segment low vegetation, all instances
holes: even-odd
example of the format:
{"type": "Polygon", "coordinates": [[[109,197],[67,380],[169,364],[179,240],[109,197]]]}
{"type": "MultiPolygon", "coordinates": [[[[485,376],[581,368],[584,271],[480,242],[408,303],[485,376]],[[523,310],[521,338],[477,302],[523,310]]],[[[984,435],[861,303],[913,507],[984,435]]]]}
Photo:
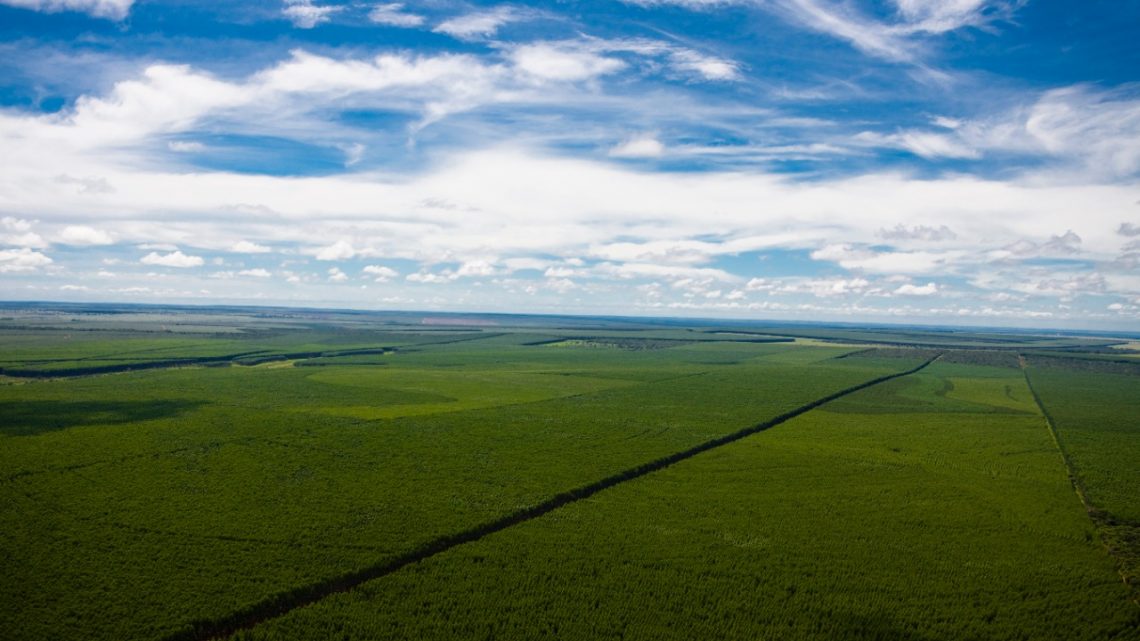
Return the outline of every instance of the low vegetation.
{"type": "MultiPolygon", "coordinates": [[[[920,347],[887,347],[908,337],[867,330],[875,342],[854,346],[796,343],[775,333],[797,328],[736,328],[594,319],[480,318],[463,328],[450,318],[237,309],[225,311],[123,310],[118,315],[27,309],[0,323],[0,419],[1,612],[11,639],[176,639],[240,626],[243,639],[510,638],[813,638],[1030,639],[1064,628],[1072,639],[1129,639],[1140,623],[1118,571],[1135,577],[1133,526],[1137,518],[1137,380],[1131,372],[1066,368],[1028,353],[1027,380],[1014,347],[1080,344],[1083,339],[926,334],[920,347]],[[1026,381],[1037,391],[1101,519],[1087,518],[1026,381]],[[818,401],[871,382],[869,387],[818,406],[818,401]]],[[[857,330],[814,328],[812,341],[859,340],[857,330]]]]}

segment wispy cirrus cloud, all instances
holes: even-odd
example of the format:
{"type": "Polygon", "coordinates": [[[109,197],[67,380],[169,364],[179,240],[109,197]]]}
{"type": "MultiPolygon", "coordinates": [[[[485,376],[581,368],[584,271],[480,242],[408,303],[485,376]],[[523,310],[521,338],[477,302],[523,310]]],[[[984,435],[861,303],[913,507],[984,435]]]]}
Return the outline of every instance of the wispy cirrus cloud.
{"type": "Polygon", "coordinates": [[[25,9],[48,13],[67,11],[86,13],[93,17],[114,20],[124,20],[129,14],[135,0],[0,0],[0,4],[25,9]]]}
{"type": "Polygon", "coordinates": [[[477,40],[493,37],[501,27],[511,23],[530,19],[536,15],[533,11],[507,5],[503,5],[486,10],[474,12],[454,17],[440,22],[433,31],[451,36],[461,40],[477,40]]]}
{"type": "Polygon", "coordinates": [[[1024,0],[893,0],[895,11],[893,20],[877,19],[861,11],[851,2],[838,3],[818,0],[630,0],[631,4],[649,7],[672,5],[696,11],[712,11],[727,5],[741,5],[775,13],[791,23],[847,42],[867,55],[895,62],[918,62],[921,58],[921,47],[916,37],[924,35],[937,35],[969,27],[985,27],[997,21],[1009,18],[1024,4],[1024,0]]]}
{"type": "Polygon", "coordinates": [[[924,158],[976,159],[990,153],[1031,155],[1056,161],[1069,168],[1103,178],[1130,176],[1140,173],[1140,85],[1128,85],[1111,89],[1102,89],[1090,84],[1081,84],[1048,90],[1035,97],[1034,102],[976,119],[936,119],[939,129],[912,129],[890,133],[862,132],[853,138],[855,144],[904,149],[924,158]]]}
{"type": "Polygon", "coordinates": [[[371,9],[368,15],[369,20],[374,23],[389,26],[405,28],[414,28],[423,25],[426,21],[425,16],[405,11],[405,3],[386,3],[376,5],[371,9]]]}

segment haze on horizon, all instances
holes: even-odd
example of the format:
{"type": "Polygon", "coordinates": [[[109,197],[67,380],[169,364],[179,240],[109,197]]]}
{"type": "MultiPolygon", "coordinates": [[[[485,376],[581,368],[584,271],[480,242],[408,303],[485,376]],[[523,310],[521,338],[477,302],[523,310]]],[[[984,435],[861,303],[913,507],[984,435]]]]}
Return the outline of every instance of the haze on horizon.
{"type": "Polygon", "coordinates": [[[1140,3],[1009,0],[631,0],[611,3],[339,2],[316,0],[256,1],[0,0],[0,299],[265,305],[642,316],[677,316],[1136,330],[1140,325],[1140,115],[1140,3]]]}

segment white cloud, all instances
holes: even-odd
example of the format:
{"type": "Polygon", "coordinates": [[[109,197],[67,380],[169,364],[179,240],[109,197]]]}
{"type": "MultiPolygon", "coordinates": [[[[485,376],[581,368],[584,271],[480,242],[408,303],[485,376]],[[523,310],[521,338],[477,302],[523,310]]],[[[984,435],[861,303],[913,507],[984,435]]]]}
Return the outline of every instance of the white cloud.
{"type": "Polygon", "coordinates": [[[485,260],[471,260],[463,263],[455,273],[456,277],[482,277],[494,275],[496,272],[494,265],[485,260]]]}
{"type": "Polygon", "coordinates": [[[1076,85],[1043,92],[1031,105],[1014,108],[987,118],[947,122],[936,119],[935,125],[942,128],[938,131],[907,130],[890,134],[863,132],[853,138],[854,144],[904,149],[925,158],[979,158],[985,152],[1002,152],[1050,157],[1098,176],[1117,177],[1136,175],[1140,170],[1140,100],[1135,87],[1103,91],[1090,85],[1076,85]]]}
{"type": "Polygon", "coordinates": [[[686,284],[701,281],[739,282],[740,277],[723,270],[714,268],[692,267],[677,265],[666,265],[630,262],[621,264],[603,263],[596,266],[592,271],[596,273],[611,276],[622,279],[645,278],[656,278],[671,279],[675,282],[682,282],[686,284]]]}
{"type": "Polygon", "coordinates": [[[87,226],[79,225],[71,225],[63,228],[58,235],[59,241],[65,244],[72,245],[105,245],[112,244],[114,241],[111,235],[104,231],[87,226]]]}
{"type": "Polygon", "coordinates": [[[774,0],[761,6],[767,6],[788,19],[805,27],[846,41],[868,55],[892,61],[916,63],[921,57],[921,50],[915,38],[924,34],[940,34],[968,27],[980,27],[998,20],[1009,19],[1024,0],[894,0],[898,10],[894,21],[877,20],[857,12],[851,4],[828,2],[821,0],[774,0]]]}
{"type": "Polygon", "coordinates": [[[446,34],[461,40],[476,40],[490,37],[495,35],[499,28],[509,23],[525,19],[530,15],[508,6],[500,6],[488,10],[455,17],[442,22],[433,29],[433,31],[446,34]]]}
{"type": "Polygon", "coordinates": [[[0,0],[0,4],[47,13],[66,11],[86,13],[94,17],[115,20],[122,20],[126,18],[135,0],[0,0]]]}
{"type": "Polygon", "coordinates": [[[733,4],[738,4],[740,0],[622,0],[626,3],[645,7],[668,6],[677,6],[696,11],[708,10],[733,4]]]}
{"type": "Polygon", "coordinates": [[[447,283],[456,279],[454,273],[439,274],[428,272],[419,272],[410,274],[406,277],[406,281],[429,284],[438,284],[447,283]]]}
{"type": "Polygon", "coordinates": [[[387,282],[399,276],[399,272],[389,267],[378,265],[368,265],[363,268],[362,272],[374,277],[376,282],[387,282]]]}
{"type": "Polygon", "coordinates": [[[772,7],[792,21],[809,28],[849,42],[858,49],[869,55],[895,61],[913,61],[916,55],[913,45],[900,34],[893,32],[888,26],[860,15],[851,10],[849,5],[826,4],[818,0],[776,0],[772,7]]]}
{"type": "MultiPolygon", "coordinates": [[[[1008,252],[1006,260],[1022,260],[1024,246],[1107,265],[1125,252],[1121,221],[1136,220],[1134,185],[1043,180],[1035,173],[990,180],[950,174],[924,180],[899,172],[844,178],[825,174],[806,181],[752,167],[727,171],[649,172],[630,164],[557,157],[524,130],[510,146],[436,155],[428,165],[398,173],[376,170],[306,177],[254,175],[143,162],[136,150],[161,148],[173,132],[188,132],[220,122],[252,123],[257,113],[321,111],[328,105],[385,104],[436,113],[514,102],[561,106],[567,95],[590,107],[632,114],[662,96],[628,97],[604,76],[619,68],[669,75],[672,50],[645,42],[544,43],[545,51],[497,44],[485,57],[389,55],[366,59],[335,59],[303,53],[240,80],[220,80],[187,67],[158,67],[104,95],[81,99],[75,109],[44,117],[10,110],[0,114],[0,137],[15,152],[0,162],[0,210],[43,221],[48,232],[77,221],[79,212],[120,239],[150,239],[159,246],[234,248],[246,238],[322,260],[370,257],[418,262],[425,276],[464,289],[458,275],[503,274],[515,269],[504,255],[581,287],[607,286],[612,297],[651,278],[666,283],[668,295],[721,293],[718,302],[726,302],[740,284],[764,268],[745,268],[742,261],[713,262],[717,257],[773,248],[824,252],[818,256],[858,273],[841,280],[876,280],[876,274],[969,274],[982,267],[986,251],[1008,252]],[[573,256],[609,262],[604,266],[579,266],[569,274],[573,256]],[[540,62],[549,51],[574,58],[574,64],[540,62]],[[847,250],[829,256],[824,247],[846,244],[847,250]],[[873,248],[885,238],[896,249],[873,248]],[[689,287],[668,287],[687,278],[689,287]],[[720,271],[715,276],[685,269],[720,271]]],[[[1025,131],[1029,109],[1024,111],[1019,135],[985,141],[976,122],[930,129],[967,149],[1046,149],[1025,131]]],[[[569,140],[614,141],[614,130],[601,126],[569,140]]],[[[635,138],[643,155],[666,151],[655,135],[635,138]]],[[[1059,158],[1085,153],[1067,142],[1047,152],[1059,158]]],[[[1111,131],[1108,118],[1097,136],[1128,132],[1126,116],[1111,131]]],[[[1127,95],[1115,92],[1092,103],[1127,104],[1127,95]]],[[[353,138],[340,131],[318,142],[328,147],[353,138]]],[[[1058,131],[1055,118],[1038,121],[1037,133],[1058,131]]],[[[693,117],[684,103],[668,103],[679,119],[693,117]]],[[[816,291],[833,291],[833,283],[819,285],[816,291]]],[[[620,125],[641,127],[632,116],[620,125]]],[[[860,296],[848,283],[845,295],[860,296]]]]}
{"type": "Polygon", "coordinates": [[[930,282],[925,285],[919,286],[911,284],[904,284],[894,290],[894,294],[898,295],[915,296],[930,296],[935,294],[940,290],[934,282],[930,282]]]}
{"type": "Polygon", "coordinates": [[[25,233],[7,234],[0,234],[0,244],[37,249],[48,248],[48,243],[38,234],[30,232],[25,233]]]}
{"type": "Polygon", "coordinates": [[[338,148],[345,154],[344,167],[351,167],[359,163],[363,158],[366,147],[360,143],[353,143],[351,144],[338,145],[338,148]]]}
{"type": "Polygon", "coordinates": [[[1103,166],[1115,175],[1129,175],[1140,171],[1140,97],[1117,91],[1098,91],[1086,84],[1046,92],[1030,111],[1024,122],[1024,130],[1035,143],[1052,155],[1085,157],[1090,166],[1103,166]]]}
{"type": "Polygon", "coordinates": [[[284,0],[285,5],[282,11],[284,16],[293,22],[294,26],[304,29],[311,29],[322,23],[329,21],[331,15],[342,10],[342,6],[326,5],[314,5],[311,0],[284,0]]]}
{"type": "Polygon", "coordinates": [[[854,136],[853,143],[864,145],[902,149],[927,159],[949,158],[954,159],[978,159],[982,154],[956,136],[946,134],[911,130],[887,135],[866,131],[854,136]]]}
{"type": "Polygon", "coordinates": [[[720,81],[739,80],[739,66],[735,62],[707,55],[688,49],[673,52],[670,57],[671,64],[676,70],[696,73],[707,80],[720,81]]]}
{"type": "Polygon", "coordinates": [[[369,18],[373,23],[396,27],[411,28],[421,26],[425,21],[424,17],[416,14],[403,12],[405,5],[401,3],[387,3],[374,6],[369,14],[369,18]]]}
{"type": "Polygon", "coordinates": [[[942,33],[970,26],[981,26],[1000,18],[1008,18],[1016,8],[1027,0],[998,1],[990,0],[894,0],[900,15],[906,24],[905,30],[935,33],[942,33]]]}
{"type": "Polygon", "coordinates": [[[30,220],[20,219],[10,216],[6,216],[0,219],[0,226],[7,230],[18,232],[26,232],[31,230],[33,224],[30,220]]]}
{"type": "Polygon", "coordinates": [[[886,240],[918,240],[928,242],[938,242],[955,240],[959,237],[947,225],[942,225],[936,228],[931,226],[919,225],[909,227],[899,224],[891,229],[880,229],[879,236],[886,240]]]}
{"type": "Polygon", "coordinates": [[[341,269],[334,267],[327,271],[328,276],[328,280],[332,282],[342,282],[347,281],[349,277],[341,269]]]}
{"type": "Polygon", "coordinates": [[[331,245],[321,248],[314,253],[315,259],[323,261],[334,261],[350,259],[357,255],[356,249],[347,240],[339,240],[331,245]]]}
{"type": "Polygon", "coordinates": [[[555,81],[581,81],[612,73],[624,67],[625,63],[618,59],[605,57],[570,44],[562,43],[536,43],[516,47],[509,52],[509,57],[517,69],[533,79],[555,81]]]}
{"type": "Polygon", "coordinates": [[[230,251],[236,253],[256,254],[261,253],[267,253],[271,251],[271,248],[252,242],[245,240],[240,240],[230,246],[230,251]]]}
{"type": "Polygon", "coordinates": [[[1081,237],[1069,229],[1065,234],[1052,236],[1042,242],[1036,242],[1028,238],[1022,238],[990,254],[991,260],[1004,260],[1011,257],[1026,258],[1045,256],[1071,256],[1079,253],[1082,241],[1081,237]]]}
{"type": "Polygon", "coordinates": [[[652,134],[642,134],[628,139],[610,149],[609,156],[623,158],[654,158],[662,156],[665,151],[665,146],[652,134]]]}
{"type": "Polygon", "coordinates": [[[64,174],[54,177],[54,182],[63,185],[73,185],[77,187],[77,193],[86,194],[100,194],[113,193],[115,190],[105,178],[101,177],[85,177],[79,178],[64,174]]]}
{"type": "Polygon", "coordinates": [[[271,272],[262,268],[254,268],[239,271],[237,275],[259,278],[268,278],[272,276],[271,272]]]}
{"type": "Polygon", "coordinates": [[[140,263],[148,265],[152,265],[181,268],[187,268],[200,266],[204,264],[202,257],[183,254],[181,251],[176,250],[167,254],[160,254],[156,252],[152,252],[140,259],[140,263]]]}
{"type": "Polygon", "coordinates": [[[955,254],[951,252],[937,253],[923,251],[909,252],[880,252],[845,244],[832,244],[812,252],[811,257],[815,260],[836,262],[845,269],[867,273],[886,274],[925,274],[945,271],[955,258],[955,254]]]}
{"type": "Polygon", "coordinates": [[[0,228],[5,232],[0,234],[0,244],[14,246],[37,249],[47,248],[48,244],[40,235],[31,231],[33,223],[30,221],[9,216],[0,218],[0,228]]]}
{"type": "Polygon", "coordinates": [[[194,153],[204,151],[206,148],[203,143],[192,141],[170,141],[167,146],[172,151],[180,153],[194,153]]]}
{"type": "Polygon", "coordinates": [[[871,286],[871,282],[863,278],[822,278],[820,279],[807,279],[799,281],[794,281],[783,286],[781,290],[785,292],[806,292],[821,298],[864,294],[871,286]]]}
{"type": "Polygon", "coordinates": [[[583,275],[585,271],[577,268],[558,266],[551,266],[544,270],[543,275],[548,278],[565,278],[583,275]]]}
{"type": "Polygon", "coordinates": [[[0,273],[21,272],[32,271],[52,263],[52,259],[45,254],[26,248],[0,250],[0,273]]]}
{"type": "Polygon", "coordinates": [[[963,120],[942,116],[937,116],[931,119],[931,124],[944,129],[955,130],[961,127],[963,124],[963,120]]]}

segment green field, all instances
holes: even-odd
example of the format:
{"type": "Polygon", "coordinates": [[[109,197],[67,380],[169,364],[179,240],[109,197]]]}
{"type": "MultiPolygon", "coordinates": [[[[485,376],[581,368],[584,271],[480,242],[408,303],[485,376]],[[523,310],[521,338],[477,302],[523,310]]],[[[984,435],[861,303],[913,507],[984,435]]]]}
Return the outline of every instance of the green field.
{"type": "Polygon", "coordinates": [[[621,638],[1048,639],[1064,628],[1069,639],[1140,639],[1136,591],[1120,578],[1135,576],[1134,529],[1140,510],[1139,374],[1096,358],[1095,341],[1076,338],[781,328],[725,328],[601,319],[477,318],[465,327],[402,315],[232,310],[212,313],[174,309],[125,312],[118,326],[104,314],[25,311],[0,324],[4,381],[0,388],[0,598],[7,639],[203,639],[218,631],[248,639],[621,638]],[[1092,357],[1028,358],[1025,371],[1016,354],[1083,343],[1092,357]],[[1055,440],[1037,402],[1041,401],[1059,437],[1055,440]],[[1089,504],[1074,494],[1071,473],[1089,504]]]}

